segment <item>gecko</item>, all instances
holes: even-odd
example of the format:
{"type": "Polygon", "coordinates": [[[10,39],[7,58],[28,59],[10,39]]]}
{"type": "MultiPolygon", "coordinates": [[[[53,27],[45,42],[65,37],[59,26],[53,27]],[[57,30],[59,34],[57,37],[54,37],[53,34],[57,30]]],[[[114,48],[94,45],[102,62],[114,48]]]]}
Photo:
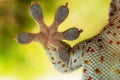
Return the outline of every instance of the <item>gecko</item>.
{"type": "Polygon", "coordinates": [[[75,27],[69,29],[64,31],[65,32],[58,32],[58,27],[67,17],[69,13],[68,4],[62,5],[56,10],[55,17],[53,23],[48,27],[45,23],[43,18],[43,14],[42,9],[39,4],[38,4],[34,1],[32,1],[30,7],[29,6],[29,11],[31,16],[34,20],[39,26],[40,28],[40,32],[36,33],[31,33],[23,32],[19,33],[16,37],[17,42],[21,44],[27,44],[33,41],[36,41],[43,45],[43,46],[48,57],[57,70],[63,73],[67,73],[76,70],[81,67],[83,68],[82,71],[82,80],[120,80],[120,16],[120,0],[111,0],[110,6],[108,23],[100,32],[100,33],[91,38],[84,40],[78,43],[74,46],[72,47],[67,43],[62,40],[67,40],[71,41],[77,39],[83,31],[82,29],[79,29],[75,27]]]}

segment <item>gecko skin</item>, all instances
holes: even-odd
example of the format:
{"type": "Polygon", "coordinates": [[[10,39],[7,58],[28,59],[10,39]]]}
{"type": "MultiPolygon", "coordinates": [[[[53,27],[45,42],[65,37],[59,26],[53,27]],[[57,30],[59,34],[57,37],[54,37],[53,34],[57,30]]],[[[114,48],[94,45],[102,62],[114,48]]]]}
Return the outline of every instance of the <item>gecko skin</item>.
{"type": "Polygon", "coordinates": [[[67,9],[67,4],[64,6],[60,6],[57,11],[55,15],[55,18],[52,24],[49,28],[44,23],[42,11],[40,6],[34,2],[33,1],[30,7],[30,13],[34,20],[39,24],[40,28],[40,32],[38,33],[33,34],[31,33],[25,33],[25,32],[18,34],[16,38],[19,43],[24,44],[30,43],[32,40],[37,41],[42,44],[45,49],[46,52],[53,65],[54,65],[57,70],[64,73],[73,71],[81,67],[83,67],[82,78],[82,80],[120,80],[120,16],[120,0],[111,0],[109,16],[109,22],[99,34],[89,39],[83,41],[77,44],[72,48],[66,43],[62,41],[62,39],[69,40],[75,40],[79,35],[79,34],[83,31],[76,28],[72,28],[63,32],[58,32],[57,29],[60,24],[64,21],[67,16],[69,12],[68,7],[67,9]]]}

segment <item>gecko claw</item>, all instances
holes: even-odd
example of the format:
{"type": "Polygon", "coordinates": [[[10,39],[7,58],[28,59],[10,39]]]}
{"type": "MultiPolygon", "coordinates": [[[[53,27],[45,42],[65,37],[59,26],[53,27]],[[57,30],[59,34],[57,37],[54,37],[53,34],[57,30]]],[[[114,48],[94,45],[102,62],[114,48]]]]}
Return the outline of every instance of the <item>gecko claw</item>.
{"type": "Polygon", "coordinates": [[[34,0],[31,1],[31,6],[35,4],[36,4],[34,0]]]}
{"type": "Polygon", "coordinates": [[[69,6],[68,5],[68,2],[66,2],[65,7],[69,6]]]}

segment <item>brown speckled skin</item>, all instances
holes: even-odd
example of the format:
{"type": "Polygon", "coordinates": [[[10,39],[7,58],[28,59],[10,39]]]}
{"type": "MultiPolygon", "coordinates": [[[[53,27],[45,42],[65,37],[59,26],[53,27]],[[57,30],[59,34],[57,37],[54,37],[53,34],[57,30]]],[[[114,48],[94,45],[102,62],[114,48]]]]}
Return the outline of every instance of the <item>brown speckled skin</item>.
{"type": "MultiPolygon", "coordinates": [[[[69,45],[65,43],[61,43],[60,41],[65,38],[61,37],[62,34],[57,34],[57,36],[60,36],[58,40],[57,40],[55,36],[53,36],[58,32],[53,27],[53,32],[55,31],[54,35],[53,34],[52,36],[48,33],[47,35],[46,33],[47,40],[45,37],[46,42],[43,42],[39,41],[41,38],[36,38],[40,36],[41,35],[38,35],[34,37],[35,39],[36,40],[43,44],[43,45],[48,56],[55,68],[61,72],[70,72],[75,70],[78,68],[83,67],[83,73],[82,80],[120,80],[120,16],[120,0],[111,0],[109,18],[109,22],[101,32],[97,35],[96,36],[89,39],[83,41],[77,44],[72,48],[70,47],[69,49],[65,46],[69,47],[69,45]],[[63,59],[65,55],[65,60],[63,60],[60,58],[59,48],[61,47],[64,49],[60,49],[61,50],[66,49],[66,50],[63,54],[63,59]]],[[[49,32],[52,31],[52,28],[49,28],[46,32],[48,31],[49,32]]],[[[54,27],[56,26],[51,25],[54,27]]]]}

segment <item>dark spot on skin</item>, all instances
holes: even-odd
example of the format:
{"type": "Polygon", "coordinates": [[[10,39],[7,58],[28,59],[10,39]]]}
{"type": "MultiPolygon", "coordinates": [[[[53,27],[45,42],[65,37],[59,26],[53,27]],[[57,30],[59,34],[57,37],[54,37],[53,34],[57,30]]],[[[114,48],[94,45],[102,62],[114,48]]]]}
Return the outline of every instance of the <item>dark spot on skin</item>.
{"type": "Polygon", "coordinates": [[[110,15],[108,16],[114,16],[114,13],[112,12],[108,14],[110,15]]]}
{"type": "Polygon", "coordinates": [[[113,58],[114,57],[118,55],[115,53],[112,54],[113,58]]]}
{"type": "Polygon", "coordinates": [[[116,27],[119,29],[120,29],[120,26],[116,27]]]}
{"type": "Polygon", "coordinates": [[[93,41],[91,39],[86,41],[87,44],[93,41]]]}
{"type": "Polygon", "coordinates": [[[113,36],[116,36],[118,34],[114,33],[113,36]]]}
{"type": "Polygon", "coordinates": [[[62,64],[62,67],[65,67],[65,64],[62,64]]]}
{"type": "Polygon", "coordinates": [[[101,72],[97,67],[94,71],[97,73],[95,74],[100,74],[101,72]]]}
{"type": "Polygon", "coordinates": [[[102,42],[102,39],[98,39],[98,42],[102,42]]]}
{"type": "Polygon", "coordinates": [[[67,72],[67,70],[64,70],[64,72],[67,72]]]}
{"type": "Polygon", "coordinates": [[[93,49],[92,48],[91,53],[96,51],[93,49]]]}
{"type": "Polygon", "coordinates": [[[84,60],[85,65],[86,64],[89,64],[89,60],[84,60]]]}
{"type": "Polygon", "coordinates": [[[116,42],[117,45],[120,45],[120,42],[116,42]]]}
{"type": "Polygon", "coordinates": [[[100,62],[104,62],[105,60],[104,61],[104,56],[101,56],[100,58],[100,62]]]}
{"type": "Polygon", "coordinates": [[[77,59],[74,59],[74,63],[78,62],[77,61],[77,59]]]}
{"type": "Polygon", "coordinates": [[[51,57],[52,60],[55,60],[53,59],[55,58],[51,57]]]}
{"type": "Polygon", "coordinates": [[[89,75],[88,80],[92,80],[92,77],[90,76],[89,75]]]}
{"type": "Polygon", "coordinates": [[[115,24],[113,23],[109,23],[109,26],[113,26],[115,24]]]}
{"type": "Polygon", "coordinates": [[[109,44],[112,44],[114,42],[111,40],[110,39],[109,44]]]}
{"type": "Polygon", "coordinates": [[[58,63],[59,64],[63,62],[60,61],[56,63],[58,63]]]}
{"type": "Polygon", "coordinates": [[[77,49],[80,50],[80,46],[78,44],[77,49]]]}
{"type": "Polygon", "coordinates": [[[103,47],[103,45],[100,45],[99,48],[100,51],[103,47]]]}
{"type": "Polygon", "coordinates": [[[107,34],[110,34],[112,32],[108,31],[107,34]]]}
{"type": "Polygon", "coordinates": [[[52,64],[57,64],[54,62],[52,62],[52,64]]]}
{"type": "Polygon", "coordinates": [[[115,73],[119,75],[120,75],[120,70],[118,69],[114,71],[116,72],[115,73]]]}
{"type": "Polygon", "coordinates": [[[87,71],[87,69],[83,69],[83,72],[86,73],[87,71]]]}
{"type": "Polygon", "coordinates": [[[82,53],[82,57],[84,57],[84,53],[82,53]]]}

